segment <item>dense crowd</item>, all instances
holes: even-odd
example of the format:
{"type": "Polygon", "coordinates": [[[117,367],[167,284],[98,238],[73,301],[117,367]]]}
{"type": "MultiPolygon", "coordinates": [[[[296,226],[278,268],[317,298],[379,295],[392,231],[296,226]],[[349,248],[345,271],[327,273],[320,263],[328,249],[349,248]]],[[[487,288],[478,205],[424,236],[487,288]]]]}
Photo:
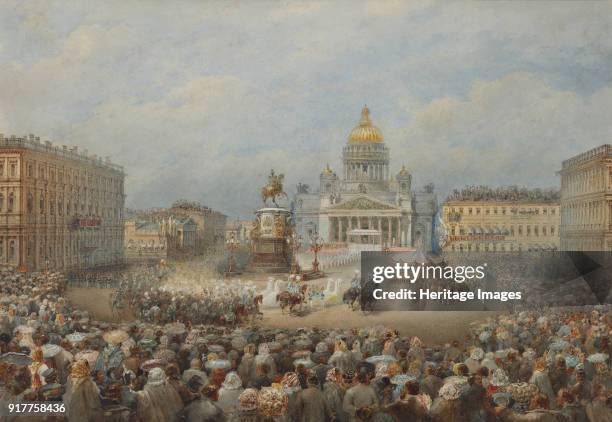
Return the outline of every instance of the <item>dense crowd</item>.
{"type": "Polygon", "coordinates": [[[446,198],[449,201],[463,200],[468,201],[490,201],[494,200],[499,201],[560,201],[560,193],[558,189],[529,189],[525,187],[511,186],[495,188],[483,185],[471,185],[460,189],[454,189],[452,193],[446,198]]]}
{"type": "MultiPolygon", "coordinates": [[[[143,421],[445,421],[578,421],[599,422],[612,420],[612,378],[608,369],[611,347],[612,313],[609,307],[505,314],[474,325],[470,335],[444,345],[425,345],[419,338],[384,327],[325,330],[314,328],[291,330],[194,324],[188,319],[167,323],[142,320],[119,324],[100,323],[74,307],[63,297],[64,280],[61,274],[25,275],[6,271],[0,275],[0,405],[38,401],[64,403],[66,413],[54,416],[55,420],[84,421],[122,420],[143,421]]],[[[11,415],[6,420],[35,420],[32,416],[11,415]]]]}

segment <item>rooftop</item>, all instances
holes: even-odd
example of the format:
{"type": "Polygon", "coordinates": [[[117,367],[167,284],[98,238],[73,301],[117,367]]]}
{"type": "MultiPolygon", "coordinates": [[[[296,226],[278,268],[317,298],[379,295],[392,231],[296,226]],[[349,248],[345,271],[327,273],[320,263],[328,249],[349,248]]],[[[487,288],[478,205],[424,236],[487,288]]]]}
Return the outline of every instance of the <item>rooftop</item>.
{"type": "Polygon", "coordinates": [[[601,158],[606,157],[612,157],[612,145],[608,144],[604,144],[597,147],[577,155],[562,162],[562,169],[566,169],[570,167],[582,164],[592,160],[601,158]]]}
{"type": "Polygon", "coordinates": [[[124,174],[124,168],[111,162],[109,157],[103,158],[96,155],[89,155],[87,150],[79,151],[77,146],[69,147],[65,145],[60,146],[56,145],[49,141],[41,142],[40,138],[31,134],[27,136],[18,137],[14,135],[7,137],[0,133],[0,149],[5,148],[21,148],[44,153],[52,154],[58,157],[70,160],[79,161],[85,164],[112,170],[119,173],[124,174]]]}

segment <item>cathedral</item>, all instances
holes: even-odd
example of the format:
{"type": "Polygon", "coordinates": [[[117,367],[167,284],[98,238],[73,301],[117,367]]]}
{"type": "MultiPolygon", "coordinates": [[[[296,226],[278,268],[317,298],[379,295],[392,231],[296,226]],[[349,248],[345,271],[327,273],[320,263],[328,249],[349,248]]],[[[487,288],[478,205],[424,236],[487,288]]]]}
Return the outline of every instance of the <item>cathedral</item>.
{"type": "Polygon", "coordinates": [[[306,240],[316,232],[326,243],[357,244],[360,248],[374,250],[382,248],[413,248],[424,251],[431,251],[437,201],[431,184],[416,192],[412,190],[410,173],[404,166],[393,176],[390,170],[390,149],[385,145],[382,133],[371,121],[367,105],[362,111],[360,123],[350,132],[342,153],[343,167],[340,175],[327,165],[320,175],[319,192],[310,192],[307,185],[299,184],[292,204],[297,232],[306,240]]]}

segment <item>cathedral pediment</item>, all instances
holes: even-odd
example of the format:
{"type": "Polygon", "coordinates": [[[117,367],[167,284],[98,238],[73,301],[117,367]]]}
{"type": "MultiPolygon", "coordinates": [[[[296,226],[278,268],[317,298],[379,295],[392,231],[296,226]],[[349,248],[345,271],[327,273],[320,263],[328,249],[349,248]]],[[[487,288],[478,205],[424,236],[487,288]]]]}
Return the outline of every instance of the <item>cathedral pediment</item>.
{"type": "Polygon", "coordinates": [[[386,203],[381,202],[365,196],[361,196],[330,207],[330,209],[337,210],[353,210],[357,209],[364,210],[397,210],[398,208],[390,205],[386,203]]]}

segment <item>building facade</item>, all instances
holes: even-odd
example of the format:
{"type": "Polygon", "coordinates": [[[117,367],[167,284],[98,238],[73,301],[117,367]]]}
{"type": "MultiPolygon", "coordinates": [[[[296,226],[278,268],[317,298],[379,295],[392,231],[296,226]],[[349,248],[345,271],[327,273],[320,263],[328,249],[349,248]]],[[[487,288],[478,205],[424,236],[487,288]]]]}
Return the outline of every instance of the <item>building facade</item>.
{"type": "Polygon", "coordinates": [[[183,219],[178,219],[171,218],[159,222],[139,221],[132,219],[125,221],[125,232],[124,237],[125,245],[125,256],[128,261],[152,260],[165,259],[169,257],[174,258],[192,256],[196,254],[196,235],[197,227],[191,218],[183,219]]]}
{"type": "MultiPolygon", "coordinates": [[[[558,250],[560,246],[560,209],[558,193],[551,191],[546,192],[512,189],[498,189],[482,196],[481,192],[488,189],[475,189],[480,192],[476,195],[464,192],[453,195],[442,205],[442,218],[446,235],[443,244],[443,251],[513,251],[558,250]]],[[[467,189],[473,193],[474,189],[467,189]]]]}
{"type": "Polygon", "coordinates": [[[111,163],[110,160],[88,155],[87,151],[79,152],[78,148],[59,147],[32,135],[6,138],[0,134],[0,266],[18,267],[23,270],[86,268],[108,265],[123,263],[123,210],[125,201],[123,168],[111,163]]]}
{"type": "Polygon", "coordinates": [[[412,174],[404,167],[393,177],[390,170],[390,149],[385,145],[382,133],[371,121],[368,108],[364,106],[360,122],[350,133],[342,154],[343,168],[339,175],[327,166],[319,176],[319,191],[310,193],[307,185],[299,184],[292,204],[297,232],[306,239],[316,232],[326,243],[336,243],[368,245],[373,249],[383,247],[416,247],[431,251],[433,231],[433,218],[437,210],[437,201],[431,184],[416,194],[411,190],[412,174]]]}
{"type": "Polygon", "coordinates": [[[559,172],[561,179],[561,249],[567,251],[612,251],[612,145],[605,144],[564,161],[559,172]]]}
{"type": "Polygon", "coordinates": [[[225,239],[229,239],[233,238],[243,244],[248,244],[250,241],[250,232],[253,227],[253,221],[249,220],[235,220],[226,222],[225,239]]]}
{"type": "Polygon", "coordinates": [[[226,225],[227,217],[220,212],[211,209],[196,202],[183,200],[180,200],[173,203],[171,207],[167,208],[159,208],[144,210],[132,211],[133,215],[132,218],[138,221],[158,223],[172,219],[176,221],[185,221],[189,219],[195,224],[195,245],[194,249],[196,255],[201,255],[205,253],[209,250],[223,246],[225,241],[226,225]]]}

